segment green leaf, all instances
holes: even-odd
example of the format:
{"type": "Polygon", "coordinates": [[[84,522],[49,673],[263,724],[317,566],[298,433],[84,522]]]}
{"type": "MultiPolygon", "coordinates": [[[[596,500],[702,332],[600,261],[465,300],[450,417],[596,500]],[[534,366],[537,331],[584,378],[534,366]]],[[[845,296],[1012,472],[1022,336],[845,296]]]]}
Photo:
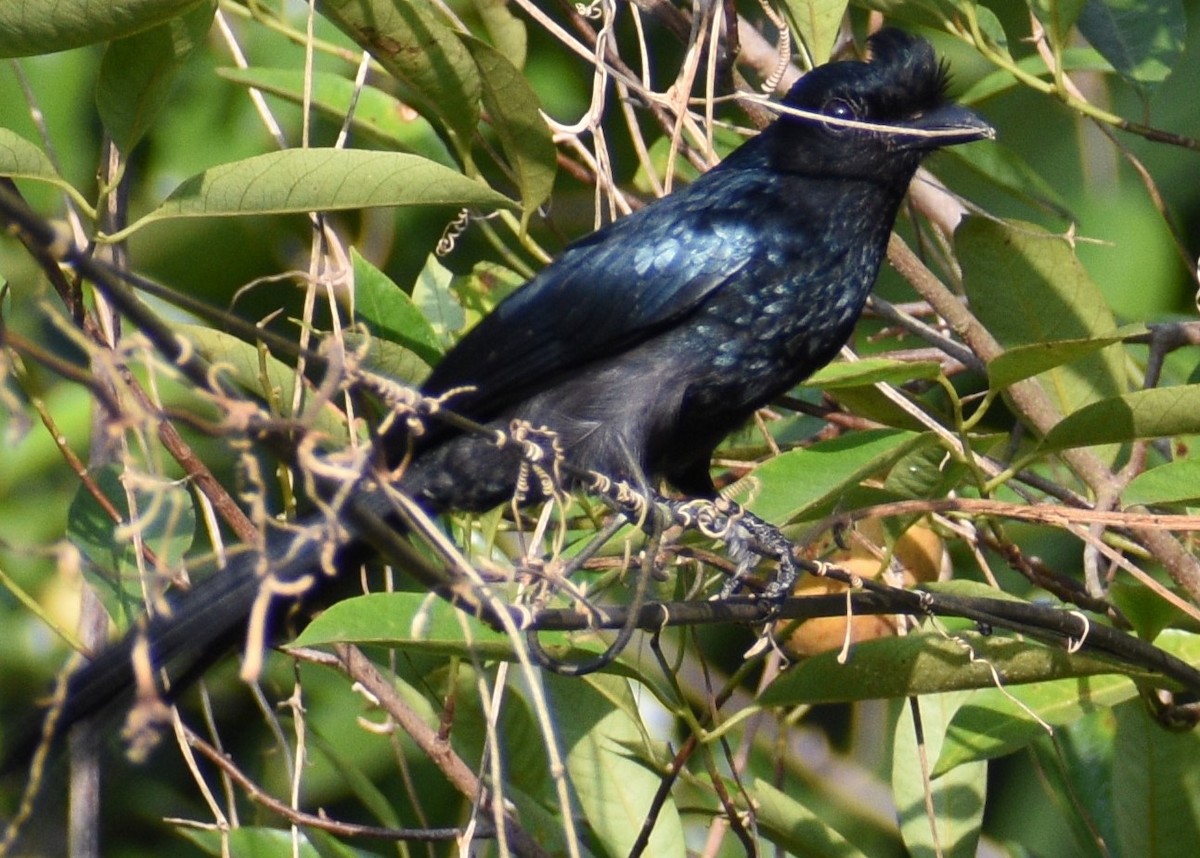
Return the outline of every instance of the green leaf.
{"type": "Polygon", "coordinates": [[[821,65],[828,62],[836,42],[840,27],[848,5],[847,0],[783,0],[783,10],[791,26],[792,31],[797,34],[807,49],[810,58],[814,66],[821,65]]]}
{"type": "Polygon", "coordinates": [[[956,636],[959,640],[947,640],[942,634],[921,632],[900,638],[878,639],[855,644],[847,664],[838,664],[836,651],[813,656],[776,680],[759,698],[762,706],[793,706],[805,703],[827,703],[910,696],[966,689],[994,687],[995,681],[993,666],[1008,685],[1125,672],[1124,666],[997,634],[986,636],[964,631],[956,636]],[[970,645],[970,654],[960,640],[970,645]]]}
{"type": "MultiPolygon", "coordinates": [[[[1001,223],[991,219],[972,216],[965,219],[954,236],[963,271],[963,282],[973,313],[1006,349],[1040,343],[1101,338],[1117,334],[1114,319],[1102,295],[1078,260],[1069,241],[1031,224],[1016,222],[1001,223]]],[[[1038,379],[1063,415],[1091,402],[1121,393],[1126,389],[1121,349],[1110,348],[1074,361],[1070,366],[1056,366],[1038,379]]]]}
{"type": "Polygon", "coordinates": [[[205,852],[214,856],[235,855],[241,858],[277,858],[285,855],[297,858],[325,858],[314,846],[302,831],[299,835],[299,850],[293,848],[292,832],[288,829],[251,826],[237,826],[223,833],[214,829],[202,829],[187,825],[178,825],[178,833],[205,852]]]}
{"type": "Polygon", "coordinates": [[[1053,185],[1044,179],[1025,159],[999,141],[991,141],[980,145],[957,147],[943,151],[939,157],[958,161],[984,180],[1000,187],[1021,201],[1038,208],[1045,208],[1066,219],[1071,219],[1069,204],[1053,185]]]}
{"type": "MultiPolygon", "coordinates": [[[[332,605],[304,629],[291,645],[301,647],[345,643],[403,646],[408,652],[423,652],[441,655],[468,656],[473,653],[482,658],[515,660],[513,644],[506,633],[496,631],[437,597],[427,594],[395,592],[373,594],[341,600],[332,605]]],[[[563,640],[563,635],[546,634],[544,638],[563,640]]]]}
{"type": "Polygon", "coordinates": [[[358,318],[366,323],[374,335],[403,346],[415,353],[429,366],[435,365],[444,352],[436,332],[408,295],[385,274],[370,263],[353,247],[351,255],[355,284],[355,307],[358,318]]]}
{"type": "Polygon", "coordinates": [[[146,475],[131,475],[121,464],[110,464],[91,471],[93,481],[120,517],[116,523],[103,505],[83,486],[78,489],[69,509],[67,537],[102,575],[104,586],[97,589],[111,617],[118,617],[124,612],[139,614],[143,590],[133,536],[138,535],[157,559],[158,570],[148,566],[148,572],[166,576],[177,571],[194,538],[196,521],[193,500],[187,489],[179,483],[146,475]],[[131,515],[130,499],[135,509],[131,515]]]}
{"type": "Polygon", "coordinates": [[[517,69],[524,69],[526,60],[528,36],[526,25],[522,19],[514,15],[507,0],[473,0],[473,4],[480,17],[492,45],[517,69]]]}
{"type": "Polygon", "coordinates": [[[443,266],[437,257],[431,253],[414,286],[412,296],[413,303],[418,307],[439,340],[447,348],[452,345],[456,334],[465,327],[465,313],[455,294],[450,287],[453,278],[451,272],[443,266]]]}
{"type": "MultiPolygon", "coordinates": [[[[198,325],[178,323],[172,326],[193,344],[204,358],[223,372],[224,376],[252,395],[266,401],[273,413],[290,416],[296,379],[295,369],[272,355],[260,346],[245,342],[223,331],[198,325]]],[[[344,416],[331,404],[326,403],[318,414],[305,414],[304,418],[315,428],[334,438],[345,438],[347,431],[344,416]]]]}
{"type": "Polygon", "coordinates": [[[783,524],[798,518],[822,504],[834,499],[866,477],[889,468],[894,462],[929,438],[918,433],[887,429],[857,432],[774,457],[737,484],[750,498],[745,504],[756,514],[776,524],[783,524]]]}
{"type": "Polygon", "coordinates": [[[40,148],[14,132],[6,128],[0,128],[0,175],[17,179],[28,179],[49,183],[69,193],[75,202],[85,210],[90,210],[89,205],[70,183],[59,175],[53,164],[40,148]]]}
{"type": "Polygon", "coordinates": [[[354,209],[381,206],[443,205],[513,208],[513,202],[484,185],[431,161],[411,154],[357,150],[323,149],[292,149],[265,154],[214,167],[185,181],[158,207],[124,232],[128,232],[152,221],[174,218],[297,213],[354,209]]]}
{"type": "Polygon", "coordinates": [[[1138,391],[1092,403],[1069,415],[1053,427],[1044,440],[1042,449],[1052,450],[1170,436],[1200,432],[1200,383],[1138,391]]]}
{"type": "MultiPolygon", "coordinates": [[[[970,105],[979,103],[1000,93],[1021,86],[1021,81],[1005,68],[986,75],[977,81],[957,99],[962,103],[970,105]]],[[[1087,72],[1110,73],[1115,69],[1091,46],[1067,48],[1062,54],[1063,69],[1067,72],[1087,72]]],[[[1041,77],[1048,77],[1050,72],[1041,56],[1034,53],[1015,61],[1018,69],[1041,77]]],[[[959,147],[963,149],[976,149],[981,147],[959,147]]],[[[977,7],[982,11],[984,7],[977,7]]]]}
{"type": "Polygon", "coordinates": [[[927,789],[922,776],[922,759],[936,759],[944,743],[946,729],[967,695],[959,692],[921,696],[917,701],[921,723],[921,740],[919,744],[911,706],[904,702],[896,724],[892,763],[892,785],[903,838],[912,856],[942,856],[975,858],[987,794],[987,765],[983,762],[961,765],[930,783],[927,789]],[[926,806],[927,798],[933,805],[932,813],[936,822],[936,839],[926,806]]]}
{"type": "Polygon", "coordinates": [[[102,124],[121,153],[128,156],[168,103],[176,76],[197,48],[203,46],[217,5],[211,0],[207,0],[189,11],[162,24],[110,43],[104,53],[96,88],[96,101],[102,124]]]}
{"type": "Polygon", "coordinates": [[[405,96],[424,116],[443,124],[459,138],[461,148],[465,150],[478,122],[481,85],[475,62],[455,33],[446,26],[433,4],[417,0],[325,0],[318,10],[370,53],[390,73],[409,89],[405,96]]]}
{"type": "MultiPolygon", "coordinates": [[[[386,148],[414,153],[451,168],[456,168],[455,161],[429,121],[391,95],[369,85],[362,86],[355,103],[355,82],[339,75],[326,72],[313,72],[311,82],[311,105],[316,112],[340,124],[353,103],[352,130],[368,136],[386,148]]],[[[255,88],[282,98],[293,104],[303,104],[304,74],[303,70],[259,68],[220,68],[215,71],[219,76],[236,84],[255,88]]]]}
{"type": "MultiPolygon", "coordinates": [[[[613,675],[591,674],[581,679],[546,674],[544,681],[551,710],[555,715],[557,737],[567,754],[566,764],[574,794],[583,809],[589,827],[608,855],[627,855],[636,840],[661,784],[660,775],[626,752],[625,748],[642,745],[644,738],[627,680],[613,675]]],[[[673,799],[667,799],[656,816],[646,853],[655,856],[683,856],[687,854],[682,824],[673,799]]]]}
{"type": "Polygon", "coordinates": [[[1108,708],[1138,695],[1136,685],[1129,677],[1111,675],[1066,679],[1003,689],[980,689],[971,696],[954,717],[933,770],[934,775],[938,776],[962,764],[1006,755],[1026,746],[1048,732],[1039,720],[1052,727],[1070,723],[1099,708],[1108,708]]]}
{"type": "Polygon", "coordinates": [[[522,199],[522,228],[527,227],[529,219],[550,196],[553,188],[557,165],[557,151],[546,122],[541,118],[539,98],[520,71],[499,51],[486,43],[464,36],[463,40],[478,66],[482,88],[482,97],[490,122],[498,137],[512,171],[522,199]]]}
{"type": "Polygon", "coordinates": [[[1110,335],[1081,339],[1034,343],[1009,349],[989,363],[987,369],[990,387],[994,390],[1001,390],[1018,382],[1090,355],[1131,335],[1144,330],[1144,325],[1125,326],[1110,335]]]}
{"type": "Polygon", "coordinates": [[[1200,502],[1200,459],[1180,459],[1145,471],[1132,480],[1121,496],[1125,506],[1188,503],[1200,502]]]}
{"type": "Polygon", "coordinates": [[[1052,45],[1061,49],[1066,43],[1068,34],[1078,18],[1086,0],[1032,0],[1031,6],[1044,27],[1052,45]]]}
{"type": "Polygon", "coordinates": [[[1183,53],[1187,27],[1186,13],[1180,0],[1088,0],[1077,20],[1078,30],[1113,66],[1125,80],[1144,91],[1154,88],[1168,77],[1183,53]]]}
{"type": "Polygon", "coordinates": [[[0,57],[16,57],[58,52],[82,46],[126,37],[165,22],[202,4],[211,4],[211,0],[107,0],[101,3],[90,0],[7,0],[0,4],[0,57]]]}
{"type": "Polygon", "coordinates": [[[1116,708],[1117,728],[1113,759],[1113,808],[1117,838],[1113,854],[1159,858],[1190,858],[1195,852],[1195,844],[1200,841],[1200,791],[1197,787],[1196,761],[1200,758],[1200,733],[1194,730],[1182,732],[1166,730],[1150,719],[1141,702],[1131,702],[1116,708]]]}
{"type": "Polygon", "coordinates": [[[832,828],[826,820],[804,805],[761,778],[753,780],[750,791],[756,803],[756,820],[766,838],[789,854],[833,858],[858,856],[862,853],[832,828]]]}
{"type": "Polygon", "coordinates": [[[928,380],[937,378],[941,373],[941,365],[936,361],[902,361],[880,358],[868,358],[862,360],[829,364],[805,380],[801,386],[829,390],[885,383],[899,385],[915,380],[928,380]]]}

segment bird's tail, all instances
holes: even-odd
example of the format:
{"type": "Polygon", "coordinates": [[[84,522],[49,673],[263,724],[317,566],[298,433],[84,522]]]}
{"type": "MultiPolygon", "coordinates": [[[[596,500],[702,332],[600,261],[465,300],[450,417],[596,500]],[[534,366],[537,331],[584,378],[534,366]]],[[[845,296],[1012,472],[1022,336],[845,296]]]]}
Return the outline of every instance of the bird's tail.
{"type": "Polygon", "coordinates": [[[187,590],[171,595],[167,611],[140,619],[135,628],[68,677],[65,694],[54,694],[55,699],[26,730],[17,732],[11,746],[5,749],[0,774],[26,766],[40,744],[63,736],[73,725],[118,703],[134,704],[127,730],[137,721],[144,723],[154,710],[165,711],[159,702],[174,699],[229,649],[246,645],[250,652],[270,644],[281,614],[295,605],[297,597],[269,596],[272,590],[303,591],[302,599],[315,595],[332,574],[362,560],[362,547],[353,540],[344,543],[329,558],[323,557],[325,541],[313,535],[321,524],[315,517],[292,529],[272,533],[262,550],[246,549],[233,553],[224,567],[187,590]]]}

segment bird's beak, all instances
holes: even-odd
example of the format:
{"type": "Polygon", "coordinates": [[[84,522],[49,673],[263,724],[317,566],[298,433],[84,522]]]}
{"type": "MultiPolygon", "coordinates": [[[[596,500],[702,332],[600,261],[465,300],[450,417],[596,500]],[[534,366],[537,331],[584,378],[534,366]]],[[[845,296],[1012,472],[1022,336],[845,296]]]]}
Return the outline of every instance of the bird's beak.
{"type": "Polygon", "coordinates": [[[995,137],[995,129],[971,110],[955,103],[947,103],[904,123],[905,127],[919,132],[910,136],[905,134],[901,144],[905,148],[933,149],[995,137]]]}

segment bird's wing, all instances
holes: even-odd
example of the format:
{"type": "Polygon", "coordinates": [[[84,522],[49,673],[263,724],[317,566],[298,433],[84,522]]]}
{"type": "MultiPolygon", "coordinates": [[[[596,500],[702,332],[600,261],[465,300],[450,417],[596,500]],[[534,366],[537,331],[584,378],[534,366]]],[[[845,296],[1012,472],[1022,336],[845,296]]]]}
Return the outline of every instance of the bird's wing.
{"type": "Polygon", "coordinates": [[[694,186],[610,225],[569,247],[551,264],[489,314],[448,353],[423,386],[425,393],[438,394],[458,387],[474,387],[474,391],[454,396],[451,408],[480,422],[544,389],[582,365],[641,344],[696,310],[753,255],[754,232],[731,218],[713,215],[694,186]]]}

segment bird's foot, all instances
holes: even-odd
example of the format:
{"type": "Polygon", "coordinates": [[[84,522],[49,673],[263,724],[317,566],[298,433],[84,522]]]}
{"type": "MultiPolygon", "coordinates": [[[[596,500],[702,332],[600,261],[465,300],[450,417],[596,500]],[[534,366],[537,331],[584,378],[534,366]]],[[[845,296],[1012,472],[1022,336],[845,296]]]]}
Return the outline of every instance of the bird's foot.
{"type": "Polygon", "coordinates": [[[724,540],[730,547],[730,556],[737,564],[736,570],[722,588],[719,598],[728,598],[738,591],[759,557],[767,557],[778,562],[778,569],[763,594],[770,600],[778,600],[788,597],[802,567],[795,559],[793,543],[780,529],[735,502],[719,498],[715,499],[663,500],[671,513],[673,522],[684,527],[697,530],[709,538],[724,540]]]}

